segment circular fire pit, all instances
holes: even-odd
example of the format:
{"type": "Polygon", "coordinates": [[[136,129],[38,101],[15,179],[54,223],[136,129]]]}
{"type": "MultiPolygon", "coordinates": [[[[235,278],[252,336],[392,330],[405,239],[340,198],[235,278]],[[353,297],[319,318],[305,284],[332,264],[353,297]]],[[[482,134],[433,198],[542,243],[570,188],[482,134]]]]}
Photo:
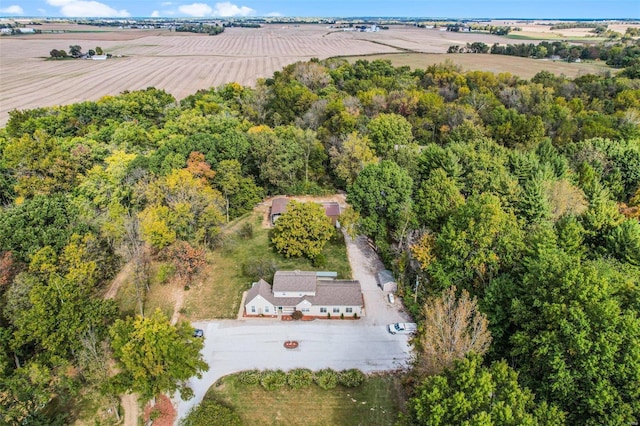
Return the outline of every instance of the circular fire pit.
{"type": "Polygon", "coordinates": [[[298,347],[299,345],[300,344],[296,341],[285,341],[284,343],[284,347],[288,349],[294,349],[298,347]]]}

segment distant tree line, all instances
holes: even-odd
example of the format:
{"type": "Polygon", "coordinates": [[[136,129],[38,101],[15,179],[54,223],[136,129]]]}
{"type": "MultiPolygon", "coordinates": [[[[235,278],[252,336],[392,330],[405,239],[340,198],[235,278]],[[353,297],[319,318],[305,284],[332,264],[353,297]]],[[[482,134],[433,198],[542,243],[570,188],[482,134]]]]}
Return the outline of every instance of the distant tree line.
{"type": "Polygon", "coordinates": [[[600,27],[605,27],[605,29],[609,26],[606,24],[595,22],[567,22],[565,23],[561,23],[555,24],[549,28],[552,30],[561,30],[565,29],[584,28],[590,28],[594,29],[600,27]]]}
{"type": "Polygon", "coordinates": [[[496,43],[491,46],[481,42],[467,43],[466,46],[453,45],[448,48],[447,53],[486,53],[513,56],[540,58],[556,58],[572,62],[578,59],[585,60],[602,60],[612,67],[619,68],[631,67],[637,65],[640,59],[640,41],[632,41],[624,43],[589,45],[573,45],[566,42],[558,41],[551,42],[544,41],[537,44],[527,43],[501,45],[496,43]]]}
{"type": "Polygon", "coordinates": [[[196,24],[182,24],[175,27],[175,32],[185,32],[205,34],[213,35],[217,35],[224,32],[224,27],[217,24],[213,25],[200,23],[196,24]]]}
{"type": "Polygon", "coordinates": [[[232,28],[230,27],[245,28],[261,28],[261,24],[252,22],[227,22],[223,23],[224,28],[225,27],[232,28]]]}
{"type": "MultiPolygon", "coordinates": [[[[56,59],[62,59],[71,57],[76,59],[84,57],[92,57],[95,55],[103,55],[104,53],[103,49],[99,45],[94,49],[89,49],[86,54],[82,52],[81,46],[77,45],[69,45],[69,52],[64,50],[52,49],[50,52],[50,57],[56,59]]],[[[111,53],[106,56],[110,57],[111,53]]]]}

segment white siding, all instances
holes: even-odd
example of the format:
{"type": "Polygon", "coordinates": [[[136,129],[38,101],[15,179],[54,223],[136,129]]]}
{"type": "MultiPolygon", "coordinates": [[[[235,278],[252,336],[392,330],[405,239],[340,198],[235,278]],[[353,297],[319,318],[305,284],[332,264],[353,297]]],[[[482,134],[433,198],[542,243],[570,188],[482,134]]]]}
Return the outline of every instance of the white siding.
{"type": "Polygon", "coordinates": [[[362,316],[362,306],[311,306],[308,313],[305,313],[306,315],[323,317],[327,317],[327,314],[331,314],[331,318],[336,318],[343,314],[345,318],[349,318],[353,317],[354,313],[358,315],[358,318],[362,316]],[[323,308],[327,311],[323,312],[323,308]],[[334,312],[335,309],[338,312],[334,312]]]}
{"type": "Polygon", "coordinates": [[[306,291],[308,292],[300,291],[288,291],[286,292],[280,292],[274,293],[274,297],[278,298],[279,297],[283,297],[292,298],[306,296],[315,296],[315,292],[313,291],[306,291]]]}
{"type": "Polygon", "coordinates": [[[275,307],[269,302],[262,297],[258,295],[253,300],[246,302],[245,306],[246,314],[249,315],[253,315],[257,316],[261,314],[266,315],[276,315],[277,313],[275,307]]]}

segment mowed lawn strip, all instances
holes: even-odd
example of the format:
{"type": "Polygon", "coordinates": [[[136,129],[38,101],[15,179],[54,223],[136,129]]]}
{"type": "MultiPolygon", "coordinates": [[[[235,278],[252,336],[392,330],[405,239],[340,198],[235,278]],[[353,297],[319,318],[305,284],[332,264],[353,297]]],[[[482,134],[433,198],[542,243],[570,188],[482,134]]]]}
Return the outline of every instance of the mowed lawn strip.
{"type": "Polygon", "coordinates": [[[242,419],[242,423],[247,425],[266,424],[310,425],[365,425],[369,426],[394,424],[405,399],[400,377],[390,374],[370,376],[359,388],[346,388],[339,386],[330,390],[323,390],[314,384],[308,387],[296,390],[287,386],[275,391],[267,391],[260,385],[244,385],[239,383],[235,375],[225,377],[210,389],[205,397],[215,399],[234,409],[242,419]]]}
{"type": "Polygon", "coordinates": [[[336,271],[339,278],[351,279],[352,275],[343,238],[341,232],[327,244],[323,252],[326,257],[326,266],[317,267],[307,258],[286,258],[274,251],[270,243],[269,234],[270,229],[262,228],[262,215],[253,213],[233,226],[232,230],[240,230],[245,223],[253,224],[253,235],[250,239],[241,237],[237,231],[227,233],[222,246],[213,252],[207,265],[190,290],[185,294],[184,313],[191,321],[218,318],[235,318],[239,310],[243,290],[249,290],[253,278],[244,274],[244,265],[261,260],[273,261],[279,270],[313,270],[336,271]]]}

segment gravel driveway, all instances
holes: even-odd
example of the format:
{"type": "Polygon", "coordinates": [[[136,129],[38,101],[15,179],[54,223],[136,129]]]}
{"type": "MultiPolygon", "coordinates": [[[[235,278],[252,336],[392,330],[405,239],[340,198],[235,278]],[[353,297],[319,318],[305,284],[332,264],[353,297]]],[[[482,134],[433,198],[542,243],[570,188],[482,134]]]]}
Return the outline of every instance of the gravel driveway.
{"type": "Polygon", "coordinates": [[[203,356],[210,368],[201,379],[191,379],[189,383],[196,395],[190,401],[183,401],[178,398],[173,399],[180,420],[190,409],[201,401],[209,387],[219,378],[232,373],[253,368],[289,370],[300,367],[316,370],[329,367],[337,370],[351,368],[357,368],[365,372],[396,370],[406,367],[411,358],[412,351],[406,335],[390,335],[385,328],[387,323],[408,321],[408,317],[401,310],[401,303],[397,299],[395,305],[389,304],[385,295],[377,285],[375,274],[383,266],[364,238],[359,237],[355,242],[347,237],[347,247],[354,278],[360,281],[365,301],[366,316],[358,320],[318,320],[307,322],[295,321],[285,322],[274,319],[223,320],[193,323],[195,327],[203,329],[205,337],[203,356]],[[300,343],[298,349],[285,349],[282,344],[288,340],[296,340],[300,343]]]}

